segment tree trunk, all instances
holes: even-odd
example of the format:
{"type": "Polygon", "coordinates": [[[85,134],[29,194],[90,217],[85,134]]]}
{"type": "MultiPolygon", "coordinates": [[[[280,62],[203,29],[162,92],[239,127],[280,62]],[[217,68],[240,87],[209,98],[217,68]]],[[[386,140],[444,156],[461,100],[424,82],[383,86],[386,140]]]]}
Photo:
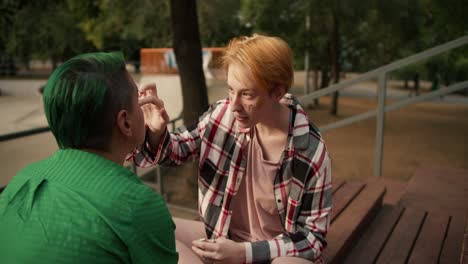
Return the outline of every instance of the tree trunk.
{"type": "Polygon", "coordinates": [[[419,94],[420,83],[419,80],[419,75],[417,72],[414,76],[414,91],[416,96],[420,95],[419,94]]]}
{"type": "Polygon", "coordinates": [[[321,70],[321,80],[320,89],[321,89],[325,88],[329,86],[330,78],[328,68],[328,66],[324,66],[321,70]]]}
{"type": "MultiPolygon", "coordinates": [[[[339,33],[338,16],[335,12],[333,15],[333,27],[332,38],[331,42],[332,44],[330,48],[331,68],[331,72],[333,83],[338,83],[340,78],[339,79],[341,69],[340,64],[339,51],[340,53],[339,33]]],[[[331,114],[336,116],[338,111],[338,105],[339,91],[333,92],[332,101],[332,107],[330,111],[331,114]]]]}
{"type": "Polygon", "coordinates": [[[56,56],[52,56],[51,61],[52,59],[52,71],[56,71],[54,70],[56,69],[58,64],[57,59],[57,57],[56,56]]]}
{"type": "MultiPolygon", "coordinates": [[[[319,70],[315,69],[314,68],[313,75],[314,91],[318,91],[319,89],[318,75],[318,71],[319,70]]],[[[315,98],[317,99],[314,99],[314,105],[317,106],[319,105],[319,98],[315,98]]]]}
{"type": "Polygon", "coordinates": [[[202,66],[202,53],[198,25],[196,1],[175,0],[171,0],[170,4],[173,35],[173,46],[181,81],[183,98],[183,121],[186,126],[194,124],[202,113],[208,109],[208,100],[206,84],[202,66]]]}

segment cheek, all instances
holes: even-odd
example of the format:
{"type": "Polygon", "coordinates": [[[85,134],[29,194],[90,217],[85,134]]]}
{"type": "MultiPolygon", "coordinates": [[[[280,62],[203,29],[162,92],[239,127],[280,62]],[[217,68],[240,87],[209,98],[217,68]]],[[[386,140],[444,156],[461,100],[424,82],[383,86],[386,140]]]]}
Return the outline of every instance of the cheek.
{"type": "Polygon", "coordinates": [[[244,105],[244,109],[247,110],[245,111],[249,113],[254,112],[256,107],[255,106],[253,103],[247,103],[245,104],[244,105]]]}
{"type": "Polygon", "coordinates": [[[247,112],[251,113],[256,111],[263,106],[263,102],[262,100],[258,100],[256,101],[246,102],[243,104],[244,108],[247,112]]]}

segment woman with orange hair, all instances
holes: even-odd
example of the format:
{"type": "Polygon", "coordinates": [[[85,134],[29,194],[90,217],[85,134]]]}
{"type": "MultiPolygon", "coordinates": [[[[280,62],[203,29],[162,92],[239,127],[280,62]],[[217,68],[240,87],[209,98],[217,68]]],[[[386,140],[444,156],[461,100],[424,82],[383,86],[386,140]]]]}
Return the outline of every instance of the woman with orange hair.
{"type": "Polygon", "coordinates": [[[309,122],[307,115],[298,102],[288,91],[293,81],[292,52],[287,43],[279,38],[257,35],[232,39],[222,59],[226,70],[229,98],[217,102],[201,117],[196,125],[190,129],[182,128],[173,133],[167,133],[168,117],[162,101],[157,97],[156,86],[152,84],[142,89],[143,100],[151,103],[144,106],[145,119],[148,126],[145,148],[133,156],[135,163],[141,166],[149,166],[154,164],[179,165],[193,156],[199,159],[199,211],[202,222],[175,219],[180,261],[185,259],[185,253],[191,254],[189,247],[203,262],[238,263],[265,262],[282,263],[300,263],[321,262],[321,254],[326,245],[325,237],[329,226],[331,205],[331,162],[321,134],[315,126],[309,122]]]}

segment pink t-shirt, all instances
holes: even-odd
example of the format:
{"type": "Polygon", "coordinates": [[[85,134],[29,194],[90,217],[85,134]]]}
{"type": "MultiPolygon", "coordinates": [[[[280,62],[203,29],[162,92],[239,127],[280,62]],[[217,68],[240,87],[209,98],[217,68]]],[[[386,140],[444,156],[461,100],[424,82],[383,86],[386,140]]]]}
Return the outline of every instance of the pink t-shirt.
{"type": "Polygon", "coordinates": [[[251,142],[245,147],[248,148],[247,155],[247,169],[234,200],[230,228],[230,235],[233,240],[239,242],[252,242],[271,239],[276,236],[282,233],[284,229],[281,222],[274,195],[274,180],[278,170],[279,161],[272,162],[264,159],[262,148],[257,138],[257,132],[255,128],[251,142]]]}

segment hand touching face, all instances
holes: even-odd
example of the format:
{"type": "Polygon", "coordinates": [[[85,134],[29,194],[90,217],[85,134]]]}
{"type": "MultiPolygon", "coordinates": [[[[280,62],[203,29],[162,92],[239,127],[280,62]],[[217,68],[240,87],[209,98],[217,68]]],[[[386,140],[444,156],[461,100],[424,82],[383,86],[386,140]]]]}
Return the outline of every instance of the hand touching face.
{"type": "Polygon", "coordinates": [[[139,104],[143,111],[145,123],[152,132],[159,134],[163,132],[167,125],[169,121],[169,117],[164,106],[164,102],[158,97],[156,84],[152,83],[153,84],[148,84],[142,87],[139,92],[139,104]]]}

